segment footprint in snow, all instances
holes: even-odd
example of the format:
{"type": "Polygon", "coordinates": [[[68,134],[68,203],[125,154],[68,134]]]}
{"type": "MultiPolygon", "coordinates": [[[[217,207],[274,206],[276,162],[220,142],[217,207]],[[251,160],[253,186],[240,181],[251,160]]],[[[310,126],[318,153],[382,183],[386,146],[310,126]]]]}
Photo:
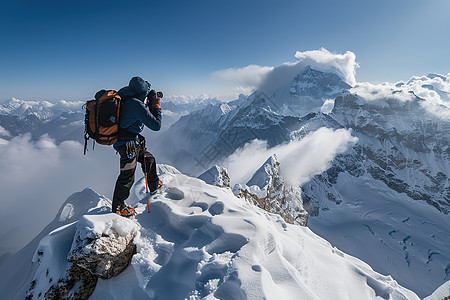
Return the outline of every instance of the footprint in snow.
{"type": "Polygon", "coordinates": [[[166,190],[166,197],[172,200],[181,200],[184,198],[184,194],[183,191],[179,190],[178,188],[172,187],[168,187],[166,190]]]}
{"type": "Polygon", "coordinates": [[[224,203],[221,201],[217,201],[209,208],[209,212],[212,216],[220,214],[222,214],[224,210],[224,203]]]}
{"type": "Polygon", "coordinates": [[[204,202],[195,202],[191,204],[190,207],[198,207],[202,209],[202,213],[203,212],[207,209],[208,209],[208,204],[204,202]]]}

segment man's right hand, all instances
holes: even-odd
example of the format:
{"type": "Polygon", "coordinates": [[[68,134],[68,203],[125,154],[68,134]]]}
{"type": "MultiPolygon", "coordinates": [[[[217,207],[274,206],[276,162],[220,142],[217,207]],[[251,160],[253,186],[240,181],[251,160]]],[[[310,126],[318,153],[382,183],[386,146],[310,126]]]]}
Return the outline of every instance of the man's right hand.
{"type": "Polygon", "coordinates": [[[161,109],[160,102],[160,98],[158,97],[154,98],[151,101],[152,108],[156,108],[161,109]]]}

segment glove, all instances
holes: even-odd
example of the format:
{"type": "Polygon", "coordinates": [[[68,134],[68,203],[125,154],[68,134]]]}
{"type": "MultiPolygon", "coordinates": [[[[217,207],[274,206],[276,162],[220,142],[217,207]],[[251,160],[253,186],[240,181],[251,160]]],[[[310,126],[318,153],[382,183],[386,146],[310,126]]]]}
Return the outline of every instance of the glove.
{"type": "Polygon", "coordinates": [[[154,98],[153,98],[151,102],[152,108],[156,108],[161,109],[160,102],[160,98],[158,97],[154,98]]]}
{"type": "Polygon", "coordinates": [[[160,102],[160,98],[158,94],[155,90],[151,90],[148,94],[147,97],[151,106],[151,108],[156,108],[161,109],[160,102]]]}

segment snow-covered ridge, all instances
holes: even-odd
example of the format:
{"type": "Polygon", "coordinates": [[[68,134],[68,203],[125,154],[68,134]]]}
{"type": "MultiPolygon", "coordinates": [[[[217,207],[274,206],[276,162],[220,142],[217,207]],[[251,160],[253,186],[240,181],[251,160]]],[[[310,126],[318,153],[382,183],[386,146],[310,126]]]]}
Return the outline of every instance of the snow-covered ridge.
{"type": "MultiPolygon", "coordinates": [[[[206,184],[201,180],[165,169],[170,173],[161,174],[165,184],[162,190],[151,199],[150,214],[147,213],[145,190],[137,191],[140,199],[135,205],[137,213],[134,225],[125,227],[130,229],[119,233],[124,235],[134,230],[134,226],[138,226],[138,233],[134,239],[137,249],[130,266],[118,276],[111,279],[99,279],[90,299],[101,299],[119,297],[123,299],[273,299],[298,299],[299,295],[304,299],[373,299],[380,297],[387,299],[419,299],[414,293],[402,287],[391,277],[376,273],[365,263],[344,253],[313,233],[308,228],[285,223],[280,216],[268,213],[234,196],[229,188],[222,188],[206,184]]],[[[92,214],[83,217],[84,223],[77,225],[99,233],[105,233],[119,223],[120,218],[111,214],[92,214]]],[[[58,258],[64,258],[70,250],[70,245],[75,234],[74,225],[67,225],[54,231],[48,237],[59,235],[61,244],[53,244],[53,248],[38,247],[41,256],[46,257],[45,249],[59,249],[58,258]],[[65,242],[69,247],[61,248],[65,242]]],[[[43,270],[42,276],[35,279],[34,289],[38,287],[38,280],[46,279],[45,270],[61,268],[63,259],[58,263],[50,259],[41,261],[39,270],[43,270]]],[[[80,284],[74,284],[69,293],[75,294],[86,286],[80,278],[80,284]]],[[[44,298],[44,290],[39,294],[34,293],[30,299],[44,298]]],[[[137,185],[142,186],[142,179],[137,185]]]]}

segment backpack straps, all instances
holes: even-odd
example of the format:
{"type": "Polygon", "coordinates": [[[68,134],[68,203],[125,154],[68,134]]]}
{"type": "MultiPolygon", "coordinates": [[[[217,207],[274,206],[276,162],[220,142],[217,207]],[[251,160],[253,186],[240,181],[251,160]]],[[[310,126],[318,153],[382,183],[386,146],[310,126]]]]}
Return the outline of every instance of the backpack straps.
{"type": "Polygon", "coordinates": [[[86,155],[87,149],[87,145],[89,137],[87,134],[88,133],[85,133],[84,138],[85,141],[84,146],[84,155],[86,155]]]}

